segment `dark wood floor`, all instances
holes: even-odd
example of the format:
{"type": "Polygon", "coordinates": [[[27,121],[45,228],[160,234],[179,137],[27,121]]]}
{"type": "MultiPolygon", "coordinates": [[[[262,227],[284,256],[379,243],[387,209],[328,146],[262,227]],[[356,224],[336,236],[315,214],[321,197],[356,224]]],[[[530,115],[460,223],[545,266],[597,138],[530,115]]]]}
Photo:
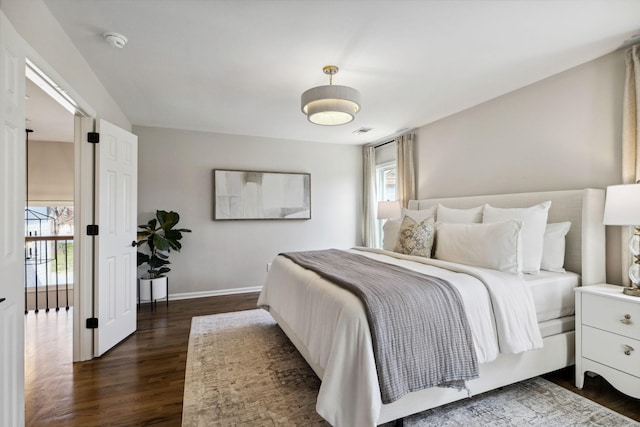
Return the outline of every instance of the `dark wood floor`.
{"type": "Polygon", "coordinates": [[[71,312],[30,312],[25,317],[25,382],[26,426],[180,426],[181,422],[184,376],[191,317],[256,308],[257,293],[228,296],[171,301],[168,310],[164,304],[158,304],[156,312],[151,313],[147,304],[138,313],[138,331],[99,359],[72,364],[72,331],[71,312]]]}
{"type": "MultiPolygon", "coordinates": [[[[25,371],[26,426],[180,426],[181,420],[185,365],[191,318],[196,316],[256,308],[257,293],[170,302],[169,309],[159,303],[157,311],[151,313],[145,305],[138,315],[138,331],[118,346],[99,359],[73,364],[71,341],[72,331],[71,312],[28,313],[25,318],[26,354],[25,371]]],[[[545,376],[552,381],[640,422],[640,400],[630,398],[618,392],[600,377],[587,379],[583,391],[574,389],[572,369],[565,369],[545,376]]]]}

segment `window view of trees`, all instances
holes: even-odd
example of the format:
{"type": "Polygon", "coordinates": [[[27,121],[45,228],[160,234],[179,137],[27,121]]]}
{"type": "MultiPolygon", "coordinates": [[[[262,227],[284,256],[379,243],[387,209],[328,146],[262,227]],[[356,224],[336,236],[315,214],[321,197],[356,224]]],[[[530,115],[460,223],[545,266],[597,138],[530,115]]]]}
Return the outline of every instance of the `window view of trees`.
{"type": "Polygon", "coordinates": [[[58,236],[62,235],[71,236],[74,232],[74,218],[72,206],[59,206],[57,207],[28,207],[25,212],[25,230],[27,236],[58,236]]]}
{"type": "Polygon", "coordinates": [[[72,206],[54,206],[50,207],[30,206],[25,211],[25,273],[26,287],[45,286],[49,284],[73,284],[73,245],[74,223],[74,211],[72,206]],[[61,236],[61,239],[46,239],[51,236],[61,236]]]}
{"type": "Polygon", "coordinates": [[[61,207],[49,207],[49,214],[53,219],[54,224],[52,230],[54,235],[73,235],[74,218],[73,211],[73,207],[69,206],[65,206],[61,207]]]}

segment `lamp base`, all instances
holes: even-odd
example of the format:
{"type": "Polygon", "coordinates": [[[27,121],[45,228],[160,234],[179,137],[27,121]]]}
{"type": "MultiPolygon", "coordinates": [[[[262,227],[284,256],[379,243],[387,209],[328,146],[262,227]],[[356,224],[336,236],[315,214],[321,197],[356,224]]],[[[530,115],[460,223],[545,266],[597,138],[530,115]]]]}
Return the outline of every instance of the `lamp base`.
{"type": "Polygon", "coordinates": [[[636,287],[624,287],[623,290],[623,294],[636,297],[640,297],[640,288],[636,287]]]}

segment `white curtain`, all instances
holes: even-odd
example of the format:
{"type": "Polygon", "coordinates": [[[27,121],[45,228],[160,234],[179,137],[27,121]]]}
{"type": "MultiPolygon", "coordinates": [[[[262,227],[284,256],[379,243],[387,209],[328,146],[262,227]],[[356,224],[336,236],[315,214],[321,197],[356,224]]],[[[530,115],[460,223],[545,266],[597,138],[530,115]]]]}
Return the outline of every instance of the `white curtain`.
{"type": "MultiPolygon", "coordinates": [[[[640,138],[638,125],[640,121],[639,113],[640,89],[640,45],[636,45],[626,51],[625,56],[627,68],[623,101],[622,154],[622,179],[624,184],[637,183],[640,178],[640,138]]],[[[628,270],[633,260],[627,245],[633,231],[631,227],[622,227],[622,254],[623,284],[629,284],[628,270]]]]}
{"type": "Polygon", "coordinates": [[[363,181],[364,185],[363,198],[363,245],[367,247],[376,247],[376,209],[377,205],[376,186],[376,173],[375,146],[370,145],[363,147],[363,181]]]}
{"type": "Polygon", "coordinates": [[[397,184],[396,188],[397,200],[399,200],[402,207],[406,208],[409,200],[416,198],[416,180],[414,154],[415,138],[414,134],[405,134],[396,138],[397,148],[397,184]]]}

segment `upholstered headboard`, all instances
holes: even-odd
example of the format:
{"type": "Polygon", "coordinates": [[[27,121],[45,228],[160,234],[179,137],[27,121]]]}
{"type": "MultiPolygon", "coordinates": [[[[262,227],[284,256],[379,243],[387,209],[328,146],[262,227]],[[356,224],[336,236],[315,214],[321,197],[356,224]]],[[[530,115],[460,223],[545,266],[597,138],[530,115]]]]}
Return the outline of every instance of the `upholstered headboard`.
{"type": "Polygon", "coordinates": [[[447,207],[454,208],[469,208],[479,206],[487,203],[495,207],[510,208],[528,207],[548,200],[552,202],[548,216],[548,223],[570,221],[572,225],[566,239],[565,269],[581,274],[583,286],[605,282],[606,271],[605,248],[605,227],[602,222],[604,209],[605,191],[600,189],[576,190],[506,194],[413,200],[409,201],[409,209],[424,209],[440,203],[447,207]]]}

